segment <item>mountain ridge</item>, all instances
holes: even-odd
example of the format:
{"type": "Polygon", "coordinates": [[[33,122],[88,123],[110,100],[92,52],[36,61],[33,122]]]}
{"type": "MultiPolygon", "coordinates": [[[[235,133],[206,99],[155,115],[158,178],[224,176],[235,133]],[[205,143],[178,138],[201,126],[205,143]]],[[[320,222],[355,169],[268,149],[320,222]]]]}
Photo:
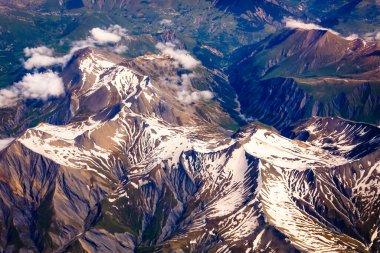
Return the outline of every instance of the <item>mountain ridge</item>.
{"type": "Polygon", "coordinates": [[[380,58],[376,54],[379,46],[379,42],[368,42],[362,39],[349,40],[333,32],[326,30],[288,29],[270,36],[262,42],[237,50],[234,58],[235,62],[230,69],[230,83],[237,90],[243,113],[248,117],[252,117],[281,129],[309,116],[339,116],[349,119],[376,124],[379,120],[379,116],[376,111],[379,101],[377,73],[380,58]],[[289,95],[288,89],[292,91],[289,95]]]}

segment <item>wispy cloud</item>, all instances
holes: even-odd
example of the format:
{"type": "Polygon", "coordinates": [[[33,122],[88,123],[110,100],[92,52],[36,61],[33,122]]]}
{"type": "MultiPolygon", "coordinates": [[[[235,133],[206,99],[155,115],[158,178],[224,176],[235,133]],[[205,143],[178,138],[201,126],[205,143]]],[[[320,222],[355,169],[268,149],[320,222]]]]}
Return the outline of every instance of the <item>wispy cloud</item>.
{"type": "Polygon", "coordinates": [[[177,49],[174,44],[170,43],[160,43],[156,44],[156,46],[157,50],[158,49],[164,54],[169,56],[178,62],[183,68],[188,69],[193,69],[198,66],[201,63],[192,56],[190,54],[188,51],[181,49],[177,49]]]}
{"type": "Polygon", "coordinates": [[[0,108],[11,107],[15,106],[19,98],[19,93],[16,88],[15,90],[12,86],[11,88],[1,89],[0,92],[0,108]]]}
{"type": "MultiPolygon", "coordinates": [[[[187,74],[182,74],[178,76],[166,76],[161,78],[161,82],[169,86],[176,91],[177,99],[182,103],[188,105],[202,101],[209,101],[215,96],[212,92],[207,90],[203,91],[195,90],[192,85],[192,79],[199,77],[194,73],[187,74]]],[[[195,59],[188,51],[181,49],[177,49],[174,44],[170,43],[156,43],[156,48],[160,50],[162,54],[166,55],[170,57],[181,67],[188,70],[192,70],[202,63],[195,59]]]]}
{"type": "Polygon", "coordinates": [[[128,49],[127,46],[119,43],[123,38],[127,38],[127,33],[125,29],[118,25],[112,25],[106,29],[98,28],[94,28],[90,30],[90,34],[86,39],[82,40],[74,41],[71,43],[71,47],[69,51],[66,55],[60,56],[55,56],[54,50],[44,46],[33,48],[25,48],[24,51],[25,56],[28,58],[24,63],[24,68],[29,70],[34,69],[46,68],[54,66],[64,66],[71,58],[74,53],[79,50],[84,48],[91,47],[102,47],[110,51],[120,54],[124,53],[128,49]]]}
{"type": "Polygon", "coordinates": [[[23,77],[21,81],[15,84],[16,88],[19,90],[21,95],[25,98],[30,98],[37,99],[46,100],[50,97],[59,97],[65,93],[63,81],[56,72],[49,71],[42,73],[38,73],[28,74],[23,77]]]}
{"type": "Polygon", "coordinates": [[[129,48],[125,45],[120,45],[116,46],[113,50],[113,52],[118,53],[116,54],[121,54],[125,53],[128,49],[129,48]]]}
{"type": "Polygon", "coordinates": [[[352,34],[344,38],[347,40],[354,40],[359,39],[359,35],[357,34],[352,34]]]}
{"type": "Polygon", "coordinates": [[[180,91],[177,92],[178,99],[185,104],[190,104],[195,103],[202,100],[207,101],[211,100],[214,96],[212,92],[206,90],[204,91],[192,90],[192,85],[191,81],[192,79],[197,77],[196,74],[182,74],[180,80],[181,78],[181,82],[180,91]]]}
{"type": "Polygon", "coordinates": [[[90,32],[90,33],[92,37],[96,42],[101,44],[114,43],[120,42],[122,38],[126,36],[126,30],[120,26],[118,25],[111,25],[109,28],[105,29],[98,28],[93,28],[90,32]]]}
{"type": "Polygon", "coordinates": [[[197,78],[197,74],[191,73],[189,74],[183,74],[179,76],[169,76],[161,78],[161,82],[175,90],[176,90],[177,100],[184,104],[188,105],[202,101],[209,101],[215,96],[211,91],[205,90],[203,91],[195,90],[192,85],[192,79],[197,78]]]}
{"type": "Polygon", "coordinates": [[[119,49],[124,48],[123,53],[127,49],[126,45],[121,44],[122,40],[128,38],[126,29],[118,25],[112,25],[106,29],[98,28],[94,28],[90,30],[90,36],[83,40],[73,41],[71,49],[69,54],[71,55],[78,50],[88,47],[101,47],[109,51],[117,52],[123,51],[119,49]]]}
{"type": "Polygon", "coordinates": [[[46,100],[51,97],[58,97],[65,94],[65,90],[64,85],[62,80],[57,73],[50,70],[44,73],[38,73],[26,74],[22,79],[22,80],[16,83],[12,86],[8,88],[0,90],[0,107],[10,107],[16,105],[17,101],[27,99],[35,99],[46,100]]]}
{"type": "Polygon", "coordinates": [[[168,19],[163,19],[159,22],[160,24],[160,25],[164,26],[168,26],[168,27],[173,25],[173,24],[172,20],[168,19]]]}
{"type": "MultiPolygon", "coordinates": [[[[336,35],[340,35],[341,37],[341,34],[331,29],[323,27],[319,25],[311,23],[306,23],[301,20],[297,20],[292,18],[284,18],[282,23],[285,23],[285,27],[292,29],[316,30],[324,30],[329,31],[334,34],[336,35]]],[[[376,31],[372,32],[364,34],[365,35],[351,34],[346,37],[342,37],[348,40],[350,40],[363,39],[367,41],[380,41],[380,32],[376,31]]]]}
{"type": "Polygon", "coordinates": [[[121,40],[121,36],[118,35],[108,31],[104,30],[100,28],[94,28],[90,31],[92,36],[97,42],[104,44],[107,43],[116,43],[120,41],[121,40]]]}
{"type": "Polygon", "coordinates": [[[183,102],[185,104],[190,104],[195,103],[199,101],[210,101],[214,96],[214,94],[212,92],[208,91],[194,91],[186,90],[182,90],[177,93],[177,94],[179,101],[183,102]]]}
{"type": "Polygon", "coordinates": [[[30,57],[24,63],[24,68],[28,70],[30,70],[34,68],[43,68],[50,67],[56,65],[61,65],[65,64],[68,60],[69,56],[58,57],[54,57],[54,50],[46,47],[47,46],[39,46],[41,47],[32,48],[28,48],[28,47],[24,49],[24,53],[26,57],[30,57]]]}
{"type": "Polygon", "coordinates": [[[293,29],[315,30],[325,30],[329,31],[334,34],[338,35],[339,33],[331,29],[323,27],[319,25],[311,23],[306,23],[301,20],[294,19],[292,18],[287,17],[283,19],[283,23],[285,23],[285,27],[293,29]]]}
{"type": "Polygon", "coordinates": [[[365,36],[363,36],[365,40],[372,41],[380,41],[380,32],[376,31],[374,32],[370,32],[363,35],[365,36]]]}

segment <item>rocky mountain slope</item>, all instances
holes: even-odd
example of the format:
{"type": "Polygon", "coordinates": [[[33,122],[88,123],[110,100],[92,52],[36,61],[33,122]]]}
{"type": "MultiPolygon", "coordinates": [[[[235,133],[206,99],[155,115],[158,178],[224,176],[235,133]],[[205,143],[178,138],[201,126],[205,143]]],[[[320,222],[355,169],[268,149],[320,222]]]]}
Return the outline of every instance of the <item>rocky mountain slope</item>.
{"type": "Polygon", "coordinates": [[[314,116],[341,116],[345,118],[377,124],[380,119],[378,111],[380,101],[379,84],[378,80],[380,59],[378,53],[380,45],[378,41],[372,42],[361,39],[347,39],[332,31],[324,30],[318,30],[290,29],[271,36],[259,43],[238,50],[235,55],[235,63],[230,70],[230,82],[236,89],[241,103],[242,111],[247,115],[279,128],[284,128],[303,118],[314,116]]]}
{"type": "Polygon", "coordinates": [[[4,251],[29,250],[39,252],[298,252],[375,252],[380,250],[379,220],[380,204],[378,189],[380,173],[380,129],[371,125],[350,122],[339,118],[313,118],[287,131],[286,138],[271,128],[258,124],[251,124],[234,133],[219,127],[227,122],[233,122],[215,99],[200,98],[200,87],[213,88],[208,80],[214,76],[201,66],[191,70],[185,70],[173,60],[163,55],[148,55],[133,59],[126,59],[94,49],[86,49],[78,52],[61,74],[68,94],[60,100],[55,115],[64,115],[57,124],[54,120],[29,128],[0,152],[0,245],[4,251]],[[178,95],[184,93],[193,95],[198,98],[190,102],[178,95]]]}

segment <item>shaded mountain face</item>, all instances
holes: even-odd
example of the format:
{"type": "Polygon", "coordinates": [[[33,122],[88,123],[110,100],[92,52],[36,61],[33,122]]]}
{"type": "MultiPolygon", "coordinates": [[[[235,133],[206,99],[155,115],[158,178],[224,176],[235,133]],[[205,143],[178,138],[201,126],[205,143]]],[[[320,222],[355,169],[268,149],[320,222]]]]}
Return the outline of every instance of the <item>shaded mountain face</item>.
{"type": "Polygon", "coordinates": [[[200,65],[190,73],[168,57],[160,55],[147,55],[133,59],[126,59],[95,49],[86,49],[78,52],[61,74],[68,94],[60,100],[56,113],[69,112],[57,125],[53,120],[29,128],[0,152],[0,220],[1,226],[0,247],[8,251],[27,250],[49,252],[133,252],[137,251],[190,252],[222,251],[245,252],[377,252],[380,246],[379,224],[380,206],[378,183],[380,175],[379,128],[362,123],[355,123],[337,118],[312,118],[287,131],[286,138],[270,128],[259,124],[251,124],[232,134],[219,126],[230,119],[216,100],[198,100],[189,104],[177,96],[185,81],[167,83],[185,74],[194,74],[187,89],[195,93],[200,82],[211,90],[213,75],[200,65]]]}
{"type": "Polygon", "coordinates": [[[349,40],[327,30],[308,30],[296,29],[294,30],[286,30],[276,35],[271,36],[262,42],[237,50],[235,57],[236,63],[230,68],[230,81],[237,91],[243,112],[247,115],[274,126],[280,129],[288,126],[303,118],[314,116],[340,116],[350,119],[374,123],[378,123],[380,119],[378,111],[380,100],[378,75],[380,60],[378,53],[380,46],[379,42],[369,42],[361,39],[349,40]]]}

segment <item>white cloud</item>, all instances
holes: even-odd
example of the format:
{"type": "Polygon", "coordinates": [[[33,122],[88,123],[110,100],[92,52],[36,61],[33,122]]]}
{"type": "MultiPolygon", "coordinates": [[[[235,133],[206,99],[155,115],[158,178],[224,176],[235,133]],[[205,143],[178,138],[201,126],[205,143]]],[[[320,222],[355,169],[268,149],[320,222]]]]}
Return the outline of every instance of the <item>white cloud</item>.
{"type": "Polygon", "coordinates": [[[169,86],[173,89],[177,90],[176,92],[177,96],[177,100],[187,105],[201,101],[210,101],[215,95],[210,91],[205,90],[205,91],[194,90],[192,86],[191,79],[198,77],[192,73],[190,74],[183,74],[180,76],[173,76],[162,78],[161,80],[164,84],[169,86]]]}
{"type": "Polygon", "coordinates": [[[124,54],[128,49],[127,45],[121,44],[122,39],[128,39],[127,30],[118,25],[111,25],[108,29],[94,28],[90,31],[90,36],[84,40],[80,40],[72,42],[72,46],[69,53],[70,57],[77,51],[89,47],[101,47],[109,51],[114,52],[118,54],[124,54]]]}
{"type": "Polygon", "coordinates": [[[125,29],[118,25],[111,25],[109,28],[105,29],[98,28],[93,28],[90,32],[90,33],[92,37],[97,43],[102,44],[113,43],[117,43],[124,37],[126,37],[126,29],[125,29]]]}
{"type": "Polygon", "coordinates": [[[31,48],[25,48],[24,51],[25,56],[30,58],[24,62],[24,68],[30,70],[34,68],[50,67],[56,65],[62,65],[66,63],[68,59],[67,58],[69,57],[54,57],[54,50],[46,47],[47,46],[39,46],[41,47],[31,48]]]}
{"type": "Polygon", "coordinates": [[[171,43],[158,43],[156,46],[157,50],[158,49],[164,54],[169,56],[178,62],[183,68],[188,69],[192,69],[199,65],[201,63],[193,57],[192,57],[188,51],[180,49],[176,49],[175,47],[176,46],[171,43]]]}
{"type": "Polygon", "coordinates": [[[71,45],[71,48],[68,54],[61,56],[54,56],[54,50],[44,46],[33,48],[25,48],[24,51],[25,56],[29,58],[24,63],[24,68],[29,70],[34,69],[47,68],[53,66],[64,66],[71,58],[74,53],[79,50],[84,48],[91,47],[97,47],[99,46],[104,47],[108,50],[120,54],[124,53],[127,49],[126,45],[119,44],[122,39],[127,37],[126,30],[118,25],[112,25],[106,29],[97,28],[93,28],[90,32],[90,36],[83,40],[73,41],[71,45]]]}
{"type": "Polygon", "coordinates": [[[18,82],[9,88],[3,89],[0,90],[0,107],[10,107],[15,105],[19,99],[37,99],[46,100],[51,97],[59,97],[65,93],[64,85],[62,80],[56,72],[48,71],[44,73],[39,73],[27,74],[18,82]]]}
{"type": "Polygon", "coordinates": [[[364,34],[364,36],[363,36],[365,40],[370,41],[380,41],[380,32],[371,32],[364,34]]]}
{"type": "Polygon", "coordinates": [[[190,88],[192,85],[191,79],[192,81],[192,79],[197,77],[197,75],[193,73],[189,74],[183,74],[179,77],[181,78],[180,81],[182,86],[188,88],[190,88]]]}
{"type": "Polygon", "coordinates": [[[5,139],[0,139],[0,151],[4,149],[9,146],[14,139],[15,138],[7,138],[5,139]]]}
{"type": "Polygon", "coordinates": [[[180,101],[184,103],[185,104],[190,104],[195,103],[201,100],[206,101],[207,101],[211,100],[214,96],[212,92],[208,91],[193,91],[193,92],[189,90],[182,90],[177,93],[178,99],[180,101]]]}
{"type": "Polygon", "coordinates": [[[17,102],[19,94],[17,90],[12,87],[9,88],[0,90],[0,108],[9,107],[15,106],[17,102]]]}
{"type": "Polygon", "coordinates": [[[54,51],[51,49],[45,46],[39,46],[41,47],[32,48],[28,48],[30,47],[25,48],[24,51],[25,56],[30,57],[31,57],[35,54],[37,54],[49,56],[53,56],[54,51]]]}
{"type": "Polygon", "coordinates": [[[126,52],[128,49],[129,48],[125,45],[119,45],[115,47],[112,51],[118,54],[122,54],[126,52]]]}
{"type": "Polygon", "coordinates": [[[48,71],[44,73],[38,73],[28,74],[23,77],[21,81],[15,84],[16,88],[19,90],[22,97],[27,98],[46,100],[50,97],[59,97],[65,93],[64,85],[62,80],[56,72],[48,71]]]}
{"type": "Polygon", "coordinates": [[[118,35],[103,29],[99,28],[93,28],[90,32],[92,36],[97,42],[102,44],[111,43],[116,43],[120,41],[121,40],[121,36],[118,35]]]}
{"type": "Polygon", "coordinates": [[[172,26],[173,24],[172,20],[168,19],[164,19],[160,21],[160,23],[159,21],[160,25],[165,26],[172,26]]]}
{"type": "Polygon", "coordinates": [[[295,29],[314,30],[324,30],[329,31],[334,34],[339,35],[339,33],[333,30],[326,28],[323,27],[316,24],[310,23],[305,23],[301,20],[298,20],[287,17],[288,18],[284,18],[283,21],[284,22],[286,27],[288,28],[295,29]]]}
{"type": "Polygon", "coordinates": [[[214,94],[210,91],[204,90],[206,91],[199,91],[201,99],[207,101],[211,100],[214,96],[214,94]]]}
{"type": "MultiPolygon", "coordinates": [[[[298,20],[290,18],[285,18],[284,17],[283,22],[287,28],[295,29],[314,30],[324,30],[329,31],[334,34],[336,35],[340,35],[339,33],[331,29],[320,26],[316,24],[310,23],[305,23],[301,20],[298,20]]],[[[357,34],[351,34],[348,36],[344,38],[347,40],[353,40],[361,38],[368,41],[380,41],[380,32],[377,31],[373,32],[367,33],[362,36],[360,36],[357,34]]]]}
{"type": "Polygon", "coordinates": [[[84,40],[73,41],[71,44],[72,47],[71,48],[69,54],[70,55],[74,54],[77,51],[81,49],[83,49],[89,47],[95,47],[96,45],[95,40],[89,37],[90,38],[88,38],[84,40]]]}
{"type": "Polygon", "coordinates": [[[347,37],[344,38],[347,40],[354,40],[359,39],[359,35],[357,34],[352,34],[347,37]]]}

